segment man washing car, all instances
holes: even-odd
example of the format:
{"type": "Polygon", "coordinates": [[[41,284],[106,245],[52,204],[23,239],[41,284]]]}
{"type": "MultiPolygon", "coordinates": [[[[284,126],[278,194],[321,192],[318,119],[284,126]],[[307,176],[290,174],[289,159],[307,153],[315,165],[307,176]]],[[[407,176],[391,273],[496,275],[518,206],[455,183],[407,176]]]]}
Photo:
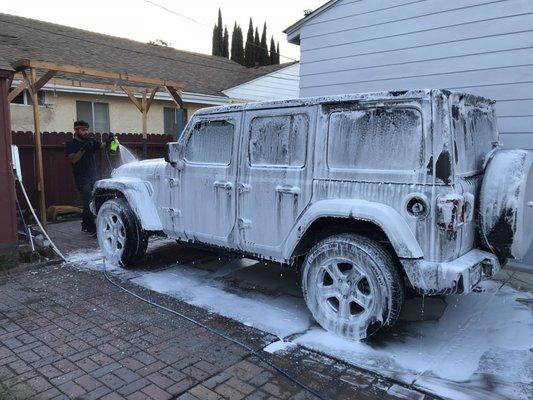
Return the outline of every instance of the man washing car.
{"type": "MultiPolygon", "coordinates": [[[[87,232],[93,235],[96,235],[95,217],[90,210],[89,205],[92,199],[93,186],[97,179],[96,164],[94,154],[97,151],[105,148],[106,144],[98,141],[89,137],[88,131],[89,125],[86,121],[74,121],[74,138],[66,142],[66,154],[72,164],[74,178],[77,188],[82,195],[83,203],[83,208],[82,231],[87,232]]],[[[112,141],[113,135],[108,136],[108,142],[112,141]]]]}

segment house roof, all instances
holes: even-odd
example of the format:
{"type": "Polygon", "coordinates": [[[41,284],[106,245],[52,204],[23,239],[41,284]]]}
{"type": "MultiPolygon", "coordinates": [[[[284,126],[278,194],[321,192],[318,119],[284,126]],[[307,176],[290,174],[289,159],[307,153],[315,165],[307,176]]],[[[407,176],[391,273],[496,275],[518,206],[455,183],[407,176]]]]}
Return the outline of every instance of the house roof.
{"type": "Polygon", "coordinates": [[[175,81],[184,83],[184,91],[203,94],[225,96],[221,91],[287,66],[285,64],[255,68],[247,68],[226,58],[195,53],[126,39],[32,19],[0,13],[0,58],[11,64],[21,59],[30,59],[82,66],[88,68],[140,75],[155,78],[175,81]]]}
{"type": "Polygon", "coordinates": [[[9,63],[2,57],[0,57],[0,70],[9,71],[13,71],[13,69],[9,63]]]}
{"type": "Polygon", "coordinates": [[[283,32],[287,34],[289,43],[296,44],[300,44],[299,30],[302,25],[319,14],[331,7],[340,0],[330,0],[310,13],[287,28],[283,32]]]}

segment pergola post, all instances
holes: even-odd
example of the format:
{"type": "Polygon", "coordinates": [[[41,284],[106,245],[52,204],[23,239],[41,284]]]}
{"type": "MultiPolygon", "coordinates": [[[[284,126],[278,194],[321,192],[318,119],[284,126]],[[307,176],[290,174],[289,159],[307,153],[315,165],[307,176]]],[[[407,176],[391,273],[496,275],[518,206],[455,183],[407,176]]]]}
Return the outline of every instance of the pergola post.
{"type": "Polygon", "coordinates": [[[34,133],[35,151],[36,165],[37,187],[39,202],[39,211],[43,228],[46,229],[47,227],[46,206],[43,167],[42,148],[40,124],[40,116],[37,91],[36,90],[35,84],[37,80],[36,70],[32,68],[29,75],[25,70],[23,73],[27,82],[27,86],[31,97],[34,123],[34,133]]]}
{"type": "Polygon", "coordinates": [[[7,96],[9,92],[14,72],[11,68],[0,59],[0,194],[0,219],[2,226],[0,230],[0,270],[16,266],[18,262],[18,237],[17,232],[16,205],[15,184],[12,171],[11,146],[10,108],[7,100],[7,96]]]}
{"type": "Polygon", "coordinates": [[[147,115],[148,111],[147,102],[147,91],[145,88],[142,92],[141,110],[142,114],[142,127],[143,149],[143,156],[146,160],[147,156],[147,115]]]}

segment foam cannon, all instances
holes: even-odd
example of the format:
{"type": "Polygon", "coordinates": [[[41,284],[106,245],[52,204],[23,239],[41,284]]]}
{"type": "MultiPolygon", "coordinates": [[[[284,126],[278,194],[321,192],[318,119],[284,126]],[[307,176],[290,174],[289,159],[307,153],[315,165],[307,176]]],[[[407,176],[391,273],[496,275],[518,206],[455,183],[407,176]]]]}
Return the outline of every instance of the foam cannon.
{"type": "Polygon", "coordinates": [[[110,133],[107,139],[106,143],[111,153],[115,153],[119,150],[120,144],[120,143],[117,137],[112,133],[110,133]]]}

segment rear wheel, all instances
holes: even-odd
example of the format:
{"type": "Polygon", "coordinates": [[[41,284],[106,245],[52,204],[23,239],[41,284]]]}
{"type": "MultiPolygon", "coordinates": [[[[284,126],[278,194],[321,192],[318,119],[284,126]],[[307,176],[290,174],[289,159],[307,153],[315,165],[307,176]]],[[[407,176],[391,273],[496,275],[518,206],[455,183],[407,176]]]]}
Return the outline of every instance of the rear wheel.
{"type": "Polygon", "coordinates": [[[365,339],[393,325],[398,319],[404,299],[404,283],[393,258],[379,243],[356,234],[340,234],[328,238],[316,244],[307,255],[303,265],[302,276],[302,286],[306,303],[317,322],[327,330],[352,340],[365,339]]]}
{"type": "Polygon", "coordinates": [[[148,236],[143,230],[136,216],[125,199],[119,198],[115,198],[106,201],[99,209],[96,223],[97,227],[97,236],[100,247],[106,259],[112,262],[119,263],[125,267],[129,267],[134,262],[143,257],[146,251],[148,242],[148,236]]]}

